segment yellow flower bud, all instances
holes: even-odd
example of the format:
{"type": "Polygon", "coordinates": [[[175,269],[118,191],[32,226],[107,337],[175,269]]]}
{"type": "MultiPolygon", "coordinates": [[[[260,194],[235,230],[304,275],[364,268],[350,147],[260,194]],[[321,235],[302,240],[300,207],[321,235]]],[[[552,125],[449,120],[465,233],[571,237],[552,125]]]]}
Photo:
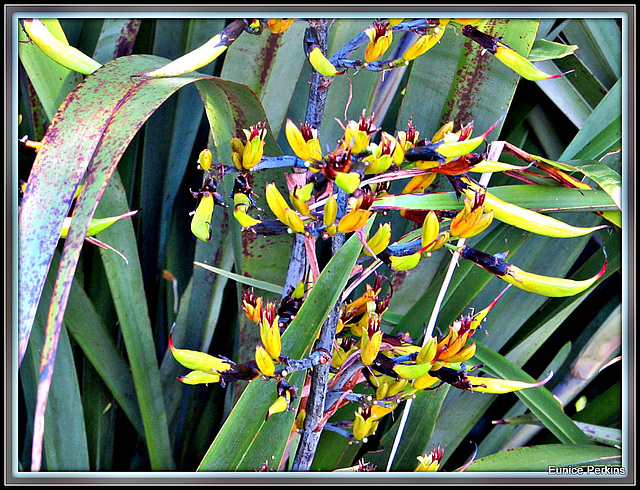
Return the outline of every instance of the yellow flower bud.
{"type": "Polygon", "coordinates": [[[336,184],[348,194],[352,194],[359,187],[361,180],[360,174],[356,172],[336,172],[335,179],[336,184]]]}
{"type": "Polygon", "coordinates": [[[191,230],[194,235],[201,240],[206,241],[210,240],[212,232],[211,224],[215,203],[213,195],[209,192],[204,192],[192,218],[191,225],[191,230]]]}
{"type": "Polygon", "coordinates": [[[369,338],[368,333],[363,337],[361,341],[361,359],[364,365],[367,366],[371,365],[377,356],[382,342],[383,332],[378,330],[369,338]]]}
{"type": "Polygon", "coordinates": [[[422,364],[425,363],[431,363],[436,356],[438,343],[436,338],[432,337],[428,342],[426,342],[420,351],[416,359],[416,363],[422,364]]]}
{"type": "Polygon", "coordinates": [[[440,381],[438,378],[434,377],[427,373],[421,376],[414,380],[413,385],[414,389],[420,390],[431,387],[440,381]]]}
{"type": "Polygon", "coordinates": [[[292,24],[295,19],[293,18],[289,18],[285,19],[281,18],[275,18],[271,19],[268,19],[267,24],[268,28],[272,33],[276,34],[281,33],[287,30],[292,24]]]}
{"type": "Polygon", "coordinates": [[[212,155],[211,151],[207,148],[206,148],[200,152],[199,157],[197,162],[203,170],[208,170],[211,168],[212,160],[212,155]]]}
{"type": "Polygon", "coordinates": [[[405,51],[402,57],[405,60],[410,61],[425,53],[439,42],[444,34],[448,20],[446,20],[446,23],[441,22],[439,26],[435,27],[431,32],[419,37],[416,42],[405,51]]]}
{"type": "Polygon", "coordinates": [[[391,268],[396,271],[404,271],[409,270],[415,268],[418,264],[421,258],[421,252],[417,252],[411,255],[403,256],[390,256],[389,259],[391,263],[391,268]]]}
{"type": "Polygon", "coordinates": [[[254,218],[247,213],[250,203],[249,197],[244,194],[240,192],[234,195],[234,207],[233,214],[236,219],[240,224],[243,229],[249,228],[257,224],[261,223],[261,220],[254,218]]]}
{"type": "Polygon", "coordinates": [[[310,162],[318,161],[322,160],[322,154],[319,141],[317,135],[317,130],[305,122],[302,126],[302,130],[297,127],[289,118],[286,122],[285,133],[289,144],[296,155],[303,160],[310,162]]]}
{"type": "Polygon", "coordinates": [[[201,371],[192,371],[184,376],[179,376],[178,380],[186,384],[190,385],[205,384],[216,383],[220,381],[220,375],[216,373],[209,373],[201,371]]]}
{"type": "Polygon", "coordinates": [[[267,415],[265,420],[268,420],[273,414],[280,413],[285,411],[289,408],[289,404],[285,396],[278,396],[273,404],[269,407],[267,415]]]}
{"type": "Polygon", "coordinates": [[[393,32],[391,29],[389,24],[385,22],[375,21],[365,32],[369,38],[369,42],[365,50],[365,61],[369,63],[379,59],[384,54],[391,44],[393,39],[393,32]]]}
{"type": "Polygon", "coordinates": [[[339,222],[337,226],[338,232],[348,233],[356,230],[360,228],[365,225],[372,213],[371,211],[356,208],[348,212],[339,222]]]}
{"type": "Polygon", "coordinates": [[[256,363],[260,372],[265,376],[269,377],[275,375],[275,365],[271,357],[264,347],[258,344],[256,347],[255,357],[256,363]]]}
{"type": "MultiPolygon", "coordinates": [[[[384,223],[379,226],[378,230],[367,242],[368,246],[375,255],[377,255],[383,251],[389,245],[391,238],[391,227],[390,223],[384,223]]],[[[363,251],[365,255],[372,256],[366,248],[363,251]]]]}
{"type": "Polygon", "coordinates": [[[272,358],[277,360],[280,356],[281,350],[281,339],[280,330],[278,324],[279,317],[276,315],[272,322],[269,322],[267,315],[263,313],[260,325],[260,336],[266,350],[272,358]]]}

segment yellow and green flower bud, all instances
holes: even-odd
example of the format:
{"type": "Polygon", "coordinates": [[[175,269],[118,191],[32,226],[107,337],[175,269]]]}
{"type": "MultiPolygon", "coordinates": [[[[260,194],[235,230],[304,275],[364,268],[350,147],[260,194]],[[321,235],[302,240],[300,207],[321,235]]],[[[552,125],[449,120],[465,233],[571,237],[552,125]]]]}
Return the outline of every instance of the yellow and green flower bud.
{"type": "Polygon", "coordinates": [[[248,196],[240,192],[234,194],[234,205],[233,214],[236,219],[239,223],[243,229],[247,229],[257,224],[261,223],[261,220],[255,218],[246,213],[250,206],[251,202],[248,196]]]}
{"type": "Polygon", "coordinates": [[[352,194],[359,186],[361,181],[361,177],[359,173],[355,172],[336,172],[335,177],[335,183],[343,190],[348,194],[352,194]]]}
{"type": "Polygon", "coordinates": [[[189,369],[213,374],[223,372],[231,368],[231,364],[228,362],[203,352],[184,349],[179,349],[174,346],[171,335],[169,336],[169,346],[173,356],[181,365],[189,369]]]}
{"type": "Polygon", "coordinates": [[[439,25],[433,29],[433,31],[419,37],[414,44],[407,49],[402,56],[403,59],[408,61],[412,60],[425,53],[439,42],[444,34],[446,27],[449,22],[449,19],[441,19],[439,25]]]}
{"type": "Polygon", "coordinates": [[[215,202],[212,193],[208,192],[204,192],[193,215],[191,223],[191,230],[194,235],[201,240],[208,241],[211,239],[212,230],[211,225],[215,202]]]}
{"type": "Polygon", "coordinates": [[[421,364],[431,363],[435,358],[437,354],[438,350],[438,343],[436,338],[432,337],[429,341],[426,342],[418,354],[416,358],[416,363],[421,364]]]}
{"type": "Polygon", "coordinates": [[[414,380],[413,384],[413,388],[417,390],[422,390],[431,387],[440,381],[439,379],[427,373],[419,377],[414,380]]]}
{"type": "Polygon", "coordinates": [[[206,148],[200,152],[197,162],[203,170],[207,171],[211,168],[212,160],[212,152],[207,148],[206,148]]]}
{"type": "Polygon", "coordinates": [[[345,72],[344,70],[341,71],[336,69],[336,68],[326,57],[322,52],[319,47],[315,46],[310,51],[307,56],[310,62],[314,69],[324,76],[329,77],[335,76],[341,74],[345,72]]]}
{"type": "Polygon", "coordinates": [[[402,256],[390,256],[389,258],[390,264],[392,269],[396,271],[404,271],[409,270],[415,268],[418,264],[421,258],[421,252],[417,252],[410,255],[402,256]]]}
{"type": "Polygon", "coordinates": [[[362,363],[366,366],[371,365],[377,356],[382,342],[383,332],[379,330],[374,333],[370,338],[365,329],[365,334],[361,340],[361,357],[362,363]]]}
{"type": "Polygon", "coordinates": [[[184,376],[179,376],[177,379],[182,382],[189,385],[205,384],[216,383],[220,381],[220,375],[216,373],[209,373],[201,371],[192,371],[184,376]]]}
{"type": "Polygon", "coordinates": [[[475,195],[476,192],[484,192],[484,206],[487,212],[493,212],[494,218],[500,221],[530,232],[546,236],[557,238],[571,238],[585,235],[608,226],[609,225],[603,225],[592,227],[577,227],[573,226],[549,216],[503,201],[490,193],[485,191],[477,184],[465,179],[464,181],[468,183],[469,188],[461,190],[465,195],[470,196],[475,195]]]}
{"type": "Polygon", "coordinates": [[[285,396],[278,396],[274,402],[269,408],[265,420],[268,420],[272,415],[286,411],[289,407],[289,403],[285,396]]]}
{"type": "MultiPolygon", "coordinates": [[[[378,231],[366,242],[371,250],[376,256],[382,252],[389,245],[391,238],[391,227],[390,223],[385,223],[379,225],[378,231]]],[[[366,248],[363,249],[363,253],[369,256],[371,256],[370,252],[366,248]]]]}
{"type": "Polygon", "coordinates": [[[291,190],[290,195],[290,199],[292,204],[296,210],[301,214],[305,216],[311,216],[311,214],[309,206],[309,202],[311,199],[314,188],[313,182],[312,182],[302,187],[295,187],[291,190]]]}

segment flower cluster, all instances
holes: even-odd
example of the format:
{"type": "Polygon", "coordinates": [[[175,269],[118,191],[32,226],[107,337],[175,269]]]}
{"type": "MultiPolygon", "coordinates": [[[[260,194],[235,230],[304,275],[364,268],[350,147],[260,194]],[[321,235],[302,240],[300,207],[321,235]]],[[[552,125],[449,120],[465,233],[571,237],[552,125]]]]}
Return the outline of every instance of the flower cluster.
{"type": "MultiPolygon", "coordinates": [[[[286,378],[292,371],[309,368],[319,363],[331,364],[332,386],[328,394],[334,401],[326,410],[326,420],[339,408],[355,400],[357,404],[353,420],[340,422],[324,422],[336,430],[340,430],[352,441],[366,441],[376,430],[381,419],[394,411],[400,401],[412,397],[420,390],[436,389],[443,384],[447,383],[461,390],[494,393],[504,393],[540,386],[549,380],[533,383],[472,376],[468,372],[482,366],[466,367],[465,362],[472,361],[477,345],[469,341],[500,296],[486,308],[475,314],[463,316],[449,327],[448,333],[441,338],[431,337],[418,346],[406,333],[388,334],[381,328],[383,315],[388,307],[391,295],[382,293],[386,280],[377,274],[373,285],[367,284],[363,295],[342,305],[337,329],[334,349],[330,359],[317,350],[306,359],[292,360],[282,354],[281,334],[295,317],[304,300],[304,289],[301,285],[277,305],[256,296],[251,288],[244,292],[242,302],[245,315],[259,326],[261,344],[256,345],[254,358],[242,364],[206,353],[176,348],[170,335],[169,346],[176,360],[191,371],[177,379],[187,384],[227,383],[238,380],[273,379],[277,381],[277,397],[265,415],[265,419],[288,410],[297,410],[295,429],[300,431],[304,418],[304,397],[297,408],[293,404],[298,398],[298,388],[289,384],[286,378]],[[353,387],[358,384],[364,385],[357,396],[353,392],[353,387]],[[350,431],[344,432],[344,427],[351,427],[350,431]]],[[[438,452],[422,457],[419,471],[436,471],[442,453],[438,452]]]]}
{"type": "MultiPolygon", "coordinates": [[[[369,263],[356,282],[365,286],[360,297],[343,296],[332,351],[312,350],[307,358],[291,360],[283,350],[282,335],[290,326],[314,282],[301,283],[277,304],[255,296],[251,288],[243,293],[242,308],[248,319],[256,324],[260,337],[253,358],[239,364],[222,357],[176,348],[170,338],[170,347],[175,359],[192,372],[178,378],[186,384],[226,383],[238,380],[271,379],[277,382],[277,397],[265,415],[266,420],[284,411],[297,411],[293,430],[303,430],[307,397],[304,386],[290,386],[287,375],[321,364],[328,365],[331,373],[320,429],[327,427],[344,435],[351,441],[365,441],[376,432],[382,418],[393,412],[400,402],[423,390],[434,390],[445,384],[469,392],[504,393],[541,386],[550,378],[534,383],[470,375],[481,366],[474,359],[477,346],[472,338],[502,293],[482,311],[461,316],[437,337],[430,332],[419,344],[406,333],[386,331],[384,319],[392,293],[383,294],[387,281],[376,273],[373,285],[365,282],[369,274],[383,263],[392,274],[412,270],[439,249],[452,250],[513,286],[547,296],[575,295],[591,286],[606,270],[586,281],[549,278],[528,273],[505,261],[508,252],[492,255],[451,241],[474,237],[486,231],[495,219],[538,234],[561,237],[581,236],[602,227],[577,228],[544,215],[503,202],[470,177],[469,173],[517,172],[537,163],[538,169],[567,185],[573,185],[569,177],[524,155],[512,152],[527,161],[527,167],[519,167],[489,160],[482,146],[501,119],[477,136],[472,121],[447,121],[427,140],[410,120],[405,130],[387,133],[364,110],[358,120],[340,122],[342,133],[332,149],[321,147],[318,129],[309,122],[285,121],[285,137],[295,157],[291,174],[285,174],[284,185],[272,181],[265,186],[263,195],[273,218],[256,216],[258,195],[249,187],[250,175],[271,161],[264,153],[267,124],[260,121],[230,140],[231,165],[212,165],[208,149],[201,153],[198,163],[205,173],[203,188],[192,194],[200,200],[191,220],[193,233],[202,240],[211,239],[211,219],[215,204],[225,205],[213,173],[215,169],[236,173],[233,190],[233,215],[244,231],[264,235],[290,233],[303,235],[309,261],[315,260],[314,249],[317,238],[328,239],[340,233],[355,233],[363,244],[358,266],[369,263]],[[450,184],[458,201],[446,208],[429,209],[423,202],[439,178],[450,184]],[[413,231],[395,239],[389,221],[371,228],[372,219],[394,211],[413,222],[413,231]],[[338,409],[355,402],[351,420],[333,421],[338,409]],[[399,193],[391,194],[391,181],[406,180],[399,193]]],[[[422,26],[411,29],[419,36],[399,59],[407,63],[436,46],[450,26],[462,27],[462,34],[523,76],[541,79],[546,76],[499,40],[480,32],[481,19],[431,19],[422,26]]],[[[344,73],[347,68],[375,67],[393,42],[393,32],[403,26],[402,19],[376,20],[365,32],[368,40],[363,62],[349,65],[340,59],[329,59],[322,53],[315,28],[309,27],[305,35],[305,53],[315,69],[328,78],[344,73]]],[[[438,445],[431,453],[420,456],[417,471],[438,471],[444,452],[438,445]]],[[[246,26],[257,31],[266,26],[275,34],[288,28],[291,19],[252,20],[246,26]]]]}

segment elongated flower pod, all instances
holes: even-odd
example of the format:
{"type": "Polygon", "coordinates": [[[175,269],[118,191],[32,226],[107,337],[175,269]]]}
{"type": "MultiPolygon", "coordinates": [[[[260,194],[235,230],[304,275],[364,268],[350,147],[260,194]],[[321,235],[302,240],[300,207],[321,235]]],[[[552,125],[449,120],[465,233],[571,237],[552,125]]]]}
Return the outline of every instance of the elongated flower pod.
{"type": "Polygon", "coordinates": [[[73,71],[81,73],[85,75],[89,75],[102,66],[101,64],[66,42],[55,37],[39,19],[23,19],[21,22],[24,29],[28,36],[38,47],[47,56],[59,64],[73,71]]]}
{"type": "Polygon", "coordinates": [[[210,241],[212,232],[211,223],[215,203],[213,195],[209,192],[204,192],[200,201],[192,218],[191,225],[191,230],[194,235],[201,240],[206,241],[210,241]]]}
{"type": "Polygon", "coordinates": [[[413,45],[406,50],[402,56],[403,59],[408,61],[412,60],[425,53],[439,42],[443,36],[449,21],[448,19],[440,19],[440,24],[432,30],[433,32],[420,36],[413,45]]]}
{"type": "Polygon", "coordinates": [[[160,68],[152,71],[141,74],[138,76],[161,77],[168,77],[179,76],[196,70],[211,63],[223,53],[237,38],[244,30],[247,24],[241,18],[229,24],[222,32],[213,37],[203,45],[160,68]]]}
{"type": "MultiPolygon", "coordinates": [[[[549,216],[506,202],[500,199],[488,192],[485,192],[484,205],[486,211],[492,211],[495,219],[500,221],[530,232],[546,236],[557,238],[569,238],[582,236],[607,227],[608,225],[601,225],[593,227],[576,227],[549,216]]],[[[461,190],[466,196],[471,197],[477,192],[484,192],[478,184],[472,183],[467,179],[462,179],[469,184],[469,188],[461,190]]]]}
{"type": "Polygon", "coordinates": [[[144,74],[142,76],[157,77],[167,77],[178,76],[192,72],[212,62],[224,52],[228,46],[224,44],[221,34],[217,34],[206,43],[198,48],[169,63],[163,67],[144,74]]]}
{"type": "Polygon", "coordinates": [[[606,257],[602,269],[594,276],[585,280],[575,280],[538,275],[523,270],[507,262],[498,256],[488,254],[465,245],[459,251],[463,258],[471,260],[488,271],[510,284],[521,289],[548,297],[564,297],[577,295],[589,288],[605,273],[607,265],[606,257]]]}
{"type": "Polygon", "coordinates": [[[543,72],[521,55],[516,52],[500,41],[500,39],[491,36],[470,25],[465,25],[462,30],[463,35],[468,37],[494,55],[497,59],[522,77],[526,79],[534,81],[551,79],[561,77],[569,72],[553,75],[543,72]]]}
{"type": "Polygon", "coordinates": [[[184,349],[179,349],[175,347],[172,339],[172,335],[170,333],[168,343],[173,356],[180,364],[189,369],[213,374],[223,372],[231,368],[231,364],[228,362],[203,352],[184,349]]]}
{"type": "Polygon", "coordinates": [[[176,379],[186,384],[192,385],[203,384],[216,383],[220,381],[220,375],[216,373],[208,373],[201,371],[192,371],[184,376],[180,376],[176,379]]]}
{"type": "MultiPolygon", "coordinates": [[[[90,221],[86,236],[90,237],[94,236],[112,225],[122,219],[134,215],[138,211],[131,211],[118,216],[106,218],[97,218],[90,221]]],[[[68,217],[63,220],[63,226],[60,234],[60,238],[66,238],[72,221],[72,217],[68,217]]]]}
{"type": "Polygon", "coordinates": [[[473,387],[473,391],[497,394],[503,394],[530,388],[540,387],[547,383],[553,377],[553,372],[550,372],[548,376],[542,381],[531,383],[519,381],[490,378],[471,376],[467,376],[467,379],[473,387]]]}
{"type": "Polygon", "coordinates": [[[499,43],[494,54],[496,58],[515,72],[527,80],[535,81],[552,79],[564,76],[565,75],[571,72],[567,72],[556,74],[549,74],[542,71],[528,60],[513,50],[500,43],[499,43]]]}

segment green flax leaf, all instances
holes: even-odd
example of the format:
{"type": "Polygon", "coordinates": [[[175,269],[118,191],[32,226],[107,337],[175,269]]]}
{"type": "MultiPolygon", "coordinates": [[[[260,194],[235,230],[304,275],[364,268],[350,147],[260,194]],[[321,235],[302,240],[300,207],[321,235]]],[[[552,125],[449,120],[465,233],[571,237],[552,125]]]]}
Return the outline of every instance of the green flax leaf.
{"type": "MultiPolygon", "coordinates": [[[[549,391],[542,387],[516,391],[517,395],[550,431],[562,442],[566,444],[587,444],[591,442],[586,436],[563,411],[562,407],[549,391]]],[[[497,353],[478,343],[475,357],[497,377],[528,382],[536,382],[529,375],[497,353]]]]}
{"type": "MultiPolygon", "coordinates": [[[[200,471],[256,471],[265,460],[276,465],[279,463],[292,427],[293,413],[289,412],[275,415],[265,421],[265,416],[269,407],[276,397],[275,382],[256,379],[249,384],[207,452],[198,469],[200,471]]],[[[335,304],[348,280],[353,267],[362,247],[360,240],[354,234],[329,262],[318,278],[312,290],[294,319],[283,335],[282,340],[282,352],[290,358],[299,359],[308,355],[324,321],[335,304]]],[[[302,388],[303,372],[293,373],[291,384],[298,387],[299,393],[302,388]]]]}
{"type": "Polygon", "coordinates": [[[469,465],[465,472],[498,472],[502,473],[509,472],[548,472],[551,466],[560,471],[562,467],[575,467],[612,465],[619,466],[621,462],[621,453],[619,449],[592,445],[576,444],[569,445],[565,444],[550,444],[512,449],[508,451],[497,453],[475,461],[469,465]]]}

